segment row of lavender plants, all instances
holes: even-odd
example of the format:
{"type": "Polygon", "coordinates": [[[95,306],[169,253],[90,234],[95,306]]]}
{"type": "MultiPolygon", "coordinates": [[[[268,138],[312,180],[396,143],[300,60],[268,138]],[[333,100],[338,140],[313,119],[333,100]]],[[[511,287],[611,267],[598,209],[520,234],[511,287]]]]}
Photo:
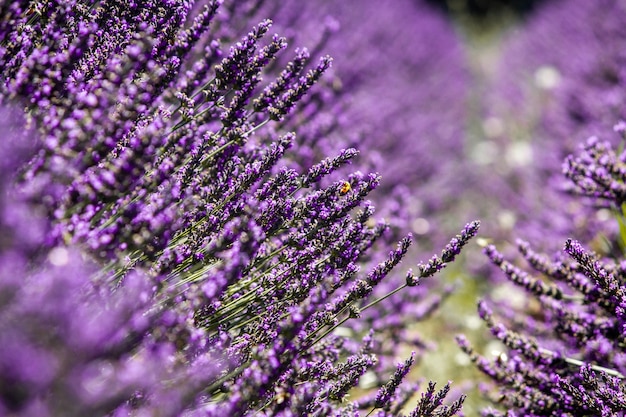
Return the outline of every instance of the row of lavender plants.
{"type": "Polygon", "coordinates": [[[493,182],[484,186],[514,214],[513,233],[523,239],[514,239],[513,251],[506,245],[486,245],[484,251],[495,269],[489,272],[491,281],[507,288],[508,298],[493,296],[479,302],[478,313],[491,333],[502,345],[501,353],[492,358],[479,354],[465,336],[457,337],[459,345],[494,383],[484,389],[495,406],[483,411],[483,415],[558,416],[622,416],[626,411],[624,316],[626,277],[624,271],[625,228],[624,193],[626,155],[623,151],[626,113],[624,59],[626,5],[618,1],[559,0],[548,3],[518,29],[511,31],[493,78],[487,106],[487,126],[497,150],[508,157],[515,148],[523,158],[509,157],[507,167],[498,160],[490,167],[500,172],[512,186],[503,194],[501,184],[493,182]],[[516,287],[520,292],[523,302],[513,302],[516,287]]]}
{"type": "MultiPolygon", "coordinates": [[[[310,2],[246,0],[180,1],[48,1],[0,1],[1,144],[0,162],[0,415],[277,416],[450,416],[460,414],[464,395],[449,395],[451,386],[421,385],[406,376],[426,346],[409,326],[428,317],[450,291],[429,279],[454,260],[478,231],[479,223],[465,218],[480,213],[490,235],[505,240],[520,232],[548,248],[564,235],[587,239],[596,251],[571,238],[555,259],[537,253],[523,240],[516,246],[538,276],[525,273],[492,245],[485,246],[486,257],[512,282],[536,298],[519,308],[495,299],[479,302],[479,315],[507,351],[491,361],[477,353],[464,336],[457,339],[462,350],[495,382],[485,390],[495,403],[484,415],[623,415],[625,408],[624,322],[626,266],[622,263],[626,158],[610,144],[593,137],[565,165],[569,194],[530,195],[548,183],[560,186],[550,163],[566,156],[591,133],[610,135],[607,122],[623,137],[620,59],[624,5],[607,0],[595,9],[582,0],[557,1],[540,11],[512,41],[488,101],[487,127],[496,146],[512,146],[542,157],[539,169],[520,165],[502,172],[497,161],[471,161],[463,135],[469,73],[459,41],[443,17],[416,2],[365,2],[358,9],[333,1],[310,2]],[[585,48],[583,61],[561,58],[559,42],[529,54],[553,29],[572,22],[571,13],[582,14],[576,45],[585,48]],[[512,72],[518,81],[531,74],[547,96],[539,102],[510,89],[512,72]],[[420,236],[419,261],[412,269],[399,265],[414,240],[409,231],[420,236]],[[532,141],[493,127],[512,124],[503,111],[517,116],[532,141]],[[513,232],[493,222],[503,208],[514,213],[513,232]],[[372,198],[388,220],[375,220],[373,202],[372,198]],[[532,109],[542,115],[540,123],[525,117],[532,109]],[[454,222],[461,233],[443,241],[454,222]],[[589,222],[566,221],[573,211],[589,222]],[[471,194],[488,196],[473,208],[471,194]],[[538,201],[548,203],[548,210],[535,211],[538,201]]],[[[467,269],[500,286],[503,277],[470,264],[467,269]]]]}

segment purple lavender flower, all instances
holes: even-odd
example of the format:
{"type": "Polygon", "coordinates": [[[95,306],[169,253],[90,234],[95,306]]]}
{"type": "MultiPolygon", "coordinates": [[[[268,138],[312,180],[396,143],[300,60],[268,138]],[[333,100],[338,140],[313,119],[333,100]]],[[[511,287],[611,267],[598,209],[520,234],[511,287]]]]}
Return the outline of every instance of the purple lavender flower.
{"type": "Polygon", "coordinates": [[[133,410],[150,414],[158,409],[165,415],[174,415],[190,404],[184,397],[197,395],[202,382],[215,377],[221,366],[219,360],[192,359],[185,363],[175,356],[175,344],[157,336],[165,330],[172,335],[161,309],[154,309],[152,279],[136,271],[127,275],[123,285],[115,291],[101,284],[101,267],[89,261],[75,248],[48,245],[49,223],[27,200],[33,197],[16,188],[15,175],[35,150],[35,131],[24,130],[25,120],[16,108],[4,106],[0,111],[2,115],[2,151],[0,155],[0,173],[2,194],[0,220],[3,239],[0,249],[0,387],[0,413],[19,416],[36,415],[104,415],[133,410]],[[168,381],[187,381],[184,386],[172,387],[168,381]]]}
{"type": "Polygon", "coordinates": [[[330,107],[334,121],[333,128],[318,140],[312,141],[308,134],[311,128],[318,132],[328,125],[328,113],[311,113],[310,127],[303,131],[304,155],[332,154],[343,148],[356,147],[369,150],[361,156],[362,166],[370,166],[380,172],[383,178],[380,188],[372,196],[378,208],[402,230],[408,230],[427,239],[437,233],[435,244],[443,244],[458,225],[449,223],[446,216],[438,216],[442,209],[456,203],[451,197],[466,185],[462,181],[464,119],[466,115],[468,73],[460,40],[444,17],[423,2],[399,1],[391,2],[361,1],[358,8],[343,2],[323,1],[303,3],[295,1],[284,2],[279,6],[268,4],[258,12],[272,17],[280,31],[298,43],[309,46],[311,53],[321,49],[341,59],[334,62],[331,75],[338,107],[330,107]]]}
{"type": "MultiPolygon", "coordinates": [[[[381,182],[378,174],[338,171],[357,154],[349,146],[332,156],[308,153],[307,145],[323,137],[332,126],[306,128],[305,120],[321,108],[332,110],[333,86],[316,85],[330,69],[331,58],[298,50],[285,59],[286,39],[270,33],[271,22],[262,18],[250,29],[250,19],[257,9],[255,1],[210,1],[197,5],[184,1],[157,2],[145,0],[126,7],[115,2],[45,2],[33,11],[27,1],[0,4],[7,17],[0,25],[0,71],[4,76],[2,100],[19,100],[42,136],[22,183],[28,187],[31,204],[48,215],[54,227],[47,240],[54,248],[72,244],[101,264],[97,275],[63,273],[69,307],[80,311],[72,318],[64,308],[49,311],[56,337],[62,340],[60,357],[84,344],[85,358],[76,363],[79,385],[83,365],[98,378],[94,357],[122,361],[113,363],[111,390],[104,394],[99,386],[75,401],[78,415],[159,411],[166,415],[292,415],[358,412],[358,403],[342,404],[347,394],[368,369],[386,373],[388,367],[377,359],[385,355],[366,330],[362,343],[336,333],[337,327],[383,301],[370,296],[406,253],[409,238],[368,273],[359,272],[375,242],[385,249],[381,237],[387,225],[370,221],[374,210],[365,199],[381,182]],[[84,326],[75,332],[67,331],[98,319],[112,305],[103,334],[84,326]],[[104,300],[104,307],[75,288],[93,285],[104,300]],[[148,361],[144,376],[135,359],[148,361]],[[85,330],[91,344],[81,341],[85,330]]],[[[66,399],[54,389],[65,383],[55,367],[44,382],[25,379],[23,384],[46,400],[66,399]]],[[[477,230],[475,223],[445,249],[436,270],[453,259],[477,230]]],[[[447,391],[427,397],[426,405],[447,415],[458,413],[462,399],[448,408],[441,402],[447,391]]],[[[408,396],[400,389],[398,395],[381,397],[375,406],[398,412],[408,396]]],[[[38,287],[24,286],[25,301],[38,287]]],[[[45,319],[33,313],[33,329],[45,319]]],[[[17,320],[7,320],[9,330],[19,328],[17,320]]],[[[57,275],[42,273],[56,286],[57,275]]],[[[74,413],[57,401],[59,412],[74,413]]],[[[402,323],[393,329],[401,335],[402,323]]]]}
{"type": "MultiPolygon", "coordinates": [[[[477,366],[494,381],[495,385],[489,394],[493,400],[509,409],[508,415],[561,415],[565,414],[623,415],[625,409],[623,380],[625,371],[624,337],[626,294],[623,254],[603,256],[588,249],[576,240],[568,239],[565,243],[563,252],[553,259],[535,252],[527,242],[518,241],[518,251],[534,272],[529,273],[511,263],[492,245],[485,247],[485,253],[493,264],[499,268],[508,280],[535,298],[526,310],[517,308],[506,302],[494,303],[495,311],[485,300],[479,303],[479,314],[495,338],[499,340],[505,350],[493,362],[476,353],[464,336],[458,339],[459,344],[477,366]]],[[[618,158],[609,145],[593,140],[581,151],[582,155],[568,158],[566,173],[581,194],[602,204],[621,206],[620,181],[622,157],[618,158]]],[[[486,415],[506,415],[492,409],[486,415]]]]}
{"type": "MultiPolygon", "coordinates": [[[[326,94],[334,93],[330,106],[320,107],[326,96],[317,96],[311,112],[308,106],[284,120],[300,123],[305,116],[308,124],[298,130],[299,152],[293,166],[308,166],[324,155],[354,147],[360,150],[359,157],[352,161],[363,172],[373,168],[381,173],[381,182],[369,196],[376,205],[377,213],[385,218],[391,228],[381,237],[400,239],[410,230],[418,242],[407,251],[412,258],[423,259],[447,244],[450,236],[458,232],[458,220],[465,224],[474,218],[464,199],[457,197],[470,186],[466,181],[463,141],[469,79],[460,39],[449,22],[422,2],[360,2],[359,7],[332,1],[296,2],[266,3],[258,13],[263,16],[270,16],[282,33],[299,45],[307,45],[310,56],[326,51],[335,57],[327,79],[331,87],[326,94]]],[[[418,341],[416,336],[405,333],[404,329],[429,316],[452,291],[451,287],[442,288],[437,280],[423,280],[420,284],[396,293],[393,297],[362,312],[363,324],[352,324],[349,329],[361,333],[372,327],[385,334],[385,351],[398,351],[396,341],[408,338],[413,347],[418,341]]],[[[393,273],[372,290],[372,299],[381,298],[405,284],[407,279],[393,273]]],[[[393,369],[395,358],[381,361],[386,368],[393,369]]],[[[342,169],[332,179],[344,180],[342,169]]],[[[377,255],[370,263],[374,265],[383,260],[377,255]]]]}

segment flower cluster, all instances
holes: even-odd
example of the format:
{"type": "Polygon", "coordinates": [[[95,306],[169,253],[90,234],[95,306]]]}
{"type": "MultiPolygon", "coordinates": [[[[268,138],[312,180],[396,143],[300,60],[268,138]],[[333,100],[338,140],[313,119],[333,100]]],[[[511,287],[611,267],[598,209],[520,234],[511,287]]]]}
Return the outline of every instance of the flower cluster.
{"type": "MultiPolygon", "coordinates": [[[[336,156],[309,152],[339,121],[322,118],[333,113],[333,85],[320,83],[332,60],[301,48],[286,59],[287,39],[270,33],[272,22],[260,19],[253,28],[246,27],[259,10],[255,1],[208,1],[199,5],[188,1],[17,1],[1,3],[0,44],[1,101],[4,107],[19,106],[36,132],[29,132],[33,155],[11,191],[42,225],[32,254],[22,247],[22,229],[14,226],[10,235],[20,237],[1,245],[15,269],[2,275],[0,309],[2,328],[0,407],[16,415],[50,414],[77,415],[358,415],[361,410],[379,410],[378,415],[399,415],[417,387],[401,388],[414,356],[398,371],[384,359],[401,353],[379,342],[364,317],[361,330],[346,338],[341,326],[379,308],[387,298],[374,292],[406,254],[412,238],[404,237],[385,259],[370,252],[384,250],[386,223],[373,221],[373,206],[364,198],[379,185],[379,175],[344,169],[358,156],[355,148],[336,149],[336,156]],[[350,390],[369,369],[389,378],[372,401],[346,401],[350,390]]],[[[438,392],[431,383],[412,415],[434,414],[448,417],[459,412],[464,397],[445,407],[448,385],[438,392]]],[[[472,222],[441,253],[419,268],[423,278],[442,269],[477,232],[479,222],[472,222]]],[[[11,228],[18,208],[6,205],[2,228],[11,228]]],[[[396,338],[408,338],[402,323],[391,328],[396,338]]],[[[14,158],[21,149],[3,146],[3,157],[14,158]]],[[[419,283],[413,276],[391,293],[419,283]]],[[[14,132],[2,138],[8,144],[17,140],[14,132]]]]}
{"type": "MultiPolygon", "coordinates": [[[[280,3],[264,2],[255,15],[270,16],[278,28],[297,44],[318,45],[311,50],[324,50],[337,57],[328,73],[334,103],[310,113],[305,109],[307,124],[299,135],[324,131],[324,136],[306,141],[299,148],[296,163],[306,167],[312,156],[334,154],[342,147],[357,147],[362,151],[358,161],[361,170],[375,170],[381,173],[382,182],[368,197],[375,203],[377,211],[390,223],[389,235],[400,240],[409,230],[419,243],[409,248],[409,255],[422,260],[447,243],[450,235],[457,233],[459,222],[467,223],[476,218],[459,195],[469,188],[464,153],[464,122],[469,94],[469,72],[460,38],[449,21],[420,1],[402,0],[385,1],[361,0],[356,8],[352,3],[327,0],[308,2],[288,0],[280,3]]],[[[440,280],[422,280],[421,284],[396,293],[383,305],[362,312],[363,326],[358,323],[350,327],[360,332],[373,328],[381,335],[387,350],[394,350],[399,341],[407,337],[415,344],[423,345],[416,336],[407,334],[404,330],[432,313],[452,292],[451,286],[443,286],[440,280]]],[[[373,297],[380,298],[402,286],[405,280],[399,273],[380,282],[373,292],[373,297]]]]}
{"type": "MultiPolygon", "coordinates": [[[[533,272],[528,272],[511,262],[491,244],[483,250],[491,262],[511,282],[532,298],[522,309],[509,302],[479,302],[478,313],[505,351],[492,361],[477,353],[465,336],[458,336],[457,341],[471,359],[496,385],[486,392],[496,404],[507,409],[507,413],[494,409],[485,410],[484,414],[491,416],[546,416],[581,415],[622,416],[626,407],[626,389],[623,381],[626,374],[626,355],[624,333],[626,326],[626,272],[624,260],[624,185],[626,178],[626,153],[615,151],[610,143],[591,136],[580,148],[578,154],[566,157],[562,172],[570,181],[570,192],[597,209],[609,210],[616,217],[620,232],[615,241],[601,246],[595,251],[572,239],[567,239],[562,251],[552,259],[533,250],[530,244],[521,240],[516,241],[518,252],[533,272]]],[[[619,122],[613,129],[624,137],[624,122],[619,122]]]]}
{"type": "Polygon", "coordinates": [[[203,384],[218,376],[222,369],[219,361],[210,360],[210,356],[194,356],[193,351],[202,345],[199,332],[190,339],[186,353],[177,353],[176,343],[160,338],[170,326],[171,319],[166,311],[154,309],[154,289],[149,278],[139,270],[129,273],[118,291],[113,292],[95,277],[103,273],[97,264],[87,260],[76,247],[52,246],[46,241],[50,234],[49,222],[26,200],[26,196],[14,187],[15,174],[35,151],[34,132],[22,129],[25,123],[20,111],[2,107],[2,156],[0,164],[2,198],[0,214],[2,241],[0,250],[0,415],[106,415],[115,410],[121,413],[134,409],[138,412],[153,415],[159,411],[171,416],[182,410],[186,396],[195,394],[203,384]]]}
{"type": "Polygon", "coordinates": [[[459,344],[477,366],[497,384],[497,390],[492,399],[509,410],[509,414],[503,414],[495,410],[488,411],[486,415],[578,415],[584,414],[608,416],[622,415],[626,407],[626,393],[623,382],[626,363],[624,340],[626,289],[623,264],[601,259],[599,255],[586,249],[577,241],[567,240],[564,249],[564,255],[552,260],[533,251],[527,242],[518,241],[519,251],[537,275],[532,275],[510,263],[491,245],[485,248],[485,252],[493,264],[499,267],[508,279],[535,297],[537,305],[527,315],[511,310],[510,306],[500,305],[502,318],[498,320],[485,301],[479,303],[479,313],[492,333],[507,349],[492,362],[476,353],[465,337],[458,337],[459,344]]]}
{"type": "Polygon", "coordinates": [[[483,123],[487,138],[483,150],[496,149],[505,157],[489,164],[502,178],[484,184],[502,202],[501,206],[515,213],[516,219],[512,232],[531,239],[533,244],[517,239],[515,255],[504,245],[485,245],[484,252],[500,277],[508,281],[497,286],[496,292],[505,288],[506,296],[479,301],[477,312],[497,342],[488,346],[498,346],[495,358],[483,356],[466,335],[456,338],[460,347],[493,383],[482,388],[495,407],[482,410],[485,416],[551,416],[578,415],[623,416],[626,409],[624,330],[624,304],[626,292],[626,277],[624,273],[624,163],[626,156],[616,145],[624,140],[624,114],[623,45],[626,38],[623,27],[624,5],[613,1],[590,3],[574,0],[562,0],[546,4],[505,42],[501,68],[490,98],[489,115],[483,123]],[[561,250],[553,256],[543,254],[535,248],[551,248],[561,244],[561,250]],[[562,173],[557,169],[564,158],[562,173]]]}
{"type": "MultiPolygon", "coordinates": [[[[571,155],[566,158],[563,168],[564,175],[573,182],[572,192],[596,200],[599,206],[604,206],[614,209],[620,209],[626,200],[626,187],[624,183],[626,179],[626,165],[624,155],[617,155],[608,142],[601,142],[597,137],[592,136],[583,147],[581,155],[577,157],[571,155]]],[[[622,123],[615,126],[615,130],[623,132],[622,123]]]]}
{"type": "MultiPolygon", "coordinates": [[[[377,207],[399,230],[409,230],[431,246],[444,244],[450,233],[459,227],[446,216],[447,210],[459,202],[453,197],[467,185],[463,180],[464,122],[469,95],[469,72],[460,38],[445,17],[422,2],[408,0],[360,1],[358,7],[346,2],[323,0],[303,3],[297,0],[289,0],[277,5],[267,4],[257,13],[270,16],[279,28],[300,44],[314,44],[341,60],[334,62],[332,73],[333,90],[338,96],[333,112],[341,117],[333,117],[338,125],[332,133],[322,140],[315,142],[307,154],[316,152],[335,153],[338,146],[357,146],[368,151],[363,162],[380,172],[384,180],[371,196],[377,207]],[[320,31],[320,21],[325,26],[320,31]]],[[[460,210],[458,217],[465,221],[472,220],[460,210]]]]}

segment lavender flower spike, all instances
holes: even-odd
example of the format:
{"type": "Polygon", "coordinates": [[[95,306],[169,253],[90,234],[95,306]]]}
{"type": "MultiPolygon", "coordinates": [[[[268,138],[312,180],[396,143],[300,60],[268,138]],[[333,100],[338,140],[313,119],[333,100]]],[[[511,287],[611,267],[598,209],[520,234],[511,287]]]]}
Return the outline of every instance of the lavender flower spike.
{"type": "Polygon", "coordinates": [[[445,267],[447,263],[451,262],[460,254],[461,250],[477,233],[480,226],[480,221],[474,221],[467,224],[462,232],[458,235],[450,240],[439,256],[435,255],[425,264],[422,263],[418,264],[419,274],[418,279],[429,277],[433,275],[445,267]]]}
{"type": "Polygon", "coordinates": [[[399,364],[397,369],[386,384],[380,388],[376,396],[374,407],[377,408],[383,408],[388,403],[403,379],[409,372],[414,362],[415,352],[412,352],[411,356],[403,364],[399,364]]]}

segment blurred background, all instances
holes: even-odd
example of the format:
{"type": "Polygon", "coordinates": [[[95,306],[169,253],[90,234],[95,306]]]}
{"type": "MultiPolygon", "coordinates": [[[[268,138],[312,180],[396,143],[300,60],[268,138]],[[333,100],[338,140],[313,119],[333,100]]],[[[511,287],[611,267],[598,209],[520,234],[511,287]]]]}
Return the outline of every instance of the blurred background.
{"type": "Polygon", "coordinates": [[[520,15],[526,13],[531,12],[536,5],[550,0],[427,0],[431,3],[442,8],[447,12],[464,18],[481,19],[499,19],[503,13],[520,15]]]}

